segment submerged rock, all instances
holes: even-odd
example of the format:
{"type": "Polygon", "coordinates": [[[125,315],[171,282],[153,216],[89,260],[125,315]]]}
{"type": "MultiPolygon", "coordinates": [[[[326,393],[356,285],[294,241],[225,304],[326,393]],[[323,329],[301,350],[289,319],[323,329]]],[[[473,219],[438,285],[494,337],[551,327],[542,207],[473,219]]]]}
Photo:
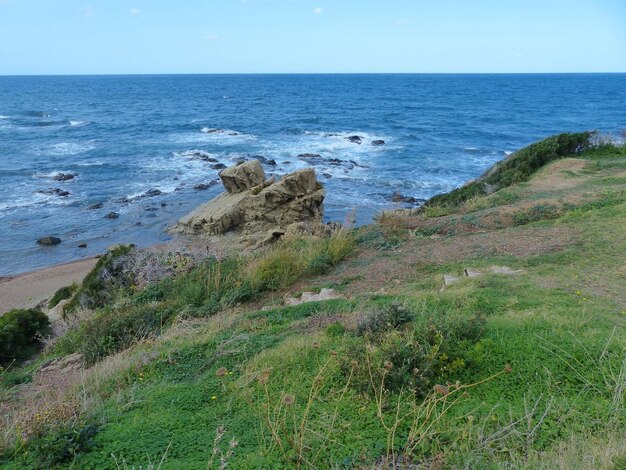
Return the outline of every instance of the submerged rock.
{"type": "Polygon", "coordinates": [[[215,184],[217,183],[213,181],[212,181],[208,183],[202,183],[195,186],[194,185],[194,189],[199,190],[206,190],[208,189],[215,184]]]}
{"type": "Polygon", "coordinates": [[[304,169],[284,176],[276,182],[273,178],[265,181],[265,174],[259,160],[252,160],[239,165],[231,167],[219,173],[226,191],[181,219],[171,230],[179,233],[218,236],[226,235],[232,237],[228,240],[243,247],[257,247],[276,240],[288,232],[303,231],[310,234],[327,234],[331,229],[321,223],[325,193],[322,186],[317,180],[313,169],[304,169]]]}
{"type": "Polygon", "coordinates": [[[52,236],[46,236],[48,237],[43,237],[37,240],[37,244],[44,246],[52,246],[60,244],[62,241],[60,238],[52,236]]]}
{"type": "Polygon", "coordinates": [[[62,197],[66,197],[72,194],[69,191],[63,190],[59,188],[53,188],[55,189],[43,190],[38,190],[37,193],[49,195],[54,195],[62,197]]]}
{"type": "Polygon", "coordinates": [[[297,155],[297,158],[306,159],[318,159],[322,158],[321,155],[312,153],[305,153],[297,155]]]}
{"type": "Polygon", "coordinates": [[[396,192],[391,196],[391,200],[394,202],[399,203],[404,203],[409,204],[416,205],[420,204],[424,202],[424,199],[420,199],[410,196],[405,196],[398,192],[396,192]]]}
{"type": "Polygon", "coordinates": [[[101,202],[90,205],[90,206],[87,207],[88,210],[94,210],[99,209],[104,207],[104,204],[101,202]]]}
{"type": "Polygon", "coordinates": [[[151,189],[147,191],[141,196],[139,197],[152,197],[157,196],[163,194],[162,191],[161,191],[157,189],[151,189]]]}
{"type": "Polygon", "coordinates": [[[359,136],[357,135],[354,135],[346,137],[346,141],[347,140],[353,143],[360,144],[361,144],[362,140],[363,139],[359,136]]]}
{"type": "Polygon", "coordinates": [[[68,181],[74,179],[77,175],[78,174],[66,173],[59,173],[52,178],[54,179],[52,180],[64,182],[62,181],[68,181]]]}
{"type": "Polygon", "coordinates": [[[386,144],[384,140],[374,140],[370,143],[374,146],[378,146],[386,144]]]}
{"type": "Polygon", "coordinates": [[[112,211],[108,213],[107,213],[105,217],[105,218],[110,219],[115,219],[119,218],[119,213],[112,211]]]}
{"type": "Polygon", "coordinates": [[[255,155],[251,157],[251,159],[255,159],[260,161],[262,164],[270,166],[276,166],[276,161],[273,159],[269,159],[261,155],[255,155]]]}

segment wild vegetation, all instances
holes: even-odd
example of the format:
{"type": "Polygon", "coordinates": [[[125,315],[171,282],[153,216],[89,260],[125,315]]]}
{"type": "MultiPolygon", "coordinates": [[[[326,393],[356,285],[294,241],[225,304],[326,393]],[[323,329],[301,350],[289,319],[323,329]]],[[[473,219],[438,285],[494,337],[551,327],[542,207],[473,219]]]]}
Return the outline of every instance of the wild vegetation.
{"type": "Polygon", "coordinates": [[[621,469],[626,463],[624,394],[626,390],[626,274],[623,263],[626,243],[626,147],[607,144],[588,147],[589,134],[558,137],[517,153],[503,168],[500,190],[429,204],[421,214],[410,211],[382,214],[372,226],[339,232],[330,239],[287,240],[252,257],[190,254],[144,255],[131,248],[106,256],[70,301],[76,308],[67,314],[68,331],[36,362],[4,373],[0,388],[2,404],[2,463],[5,468],[574,468],[621,469]],[[286,306],[282,298],[332,287],[342,298],[286,306]],[[79,351],[88,366],[71,369],[62,359],[79,351]],[[444,285],[443,275],[454,277],[455,281],[444,285]]]}

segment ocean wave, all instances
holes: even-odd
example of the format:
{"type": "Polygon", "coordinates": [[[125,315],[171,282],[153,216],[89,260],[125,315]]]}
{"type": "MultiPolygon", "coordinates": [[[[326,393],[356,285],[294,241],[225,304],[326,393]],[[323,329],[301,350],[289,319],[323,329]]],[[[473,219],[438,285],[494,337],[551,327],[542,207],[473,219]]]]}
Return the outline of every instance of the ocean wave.
{"type": "Polygon", "coordinates": [[[261,144],[262,148],[258,152],[276,160],[284,158],[295,158],[300,154],[312,153],[319,154],[325,158],[340,158],[344,160],[354,160],[360,163],[387,151],[401,148],[394,144],[393,139],[385,135],[376,135],[360,131],[353,132],[341,131],[315,131],[303,130],[302,133],[293,133],[290,137],[285,136],[278,141],[265,142],[261,144]],[[384,142],[378,145],[372,143],[380,140],[384,142]]]}
{"type": "Polygon", "coordinates": [[[200,131],[204,137],[210,136],[212,140],[217,141],[231,141],[234,139],[244,139],[249,140],[256,139],[256,136],[251,134],[247,134],[243,132],[231,129],[225,128],[218,128],[202,127],[200,131]]]}
{"type": "Polygon", "coordinates": [[[9,119],[9,116],[1,115],[0,116],[0,120],[4,120],[9,119]]]}
{"type": "Polygon", "coordinates": [[[59,174],[61,173],[66,174],[72,174],[72,172],[71,171],[63,170],[56,170],[46,173],[33,173],[32,176],[33,178],[42,179],[48,179],[53,178],[59,174]]]}
{"type": "Polygon", "coordinates": [[[73,127],[77,126],[81,126],[87,124],[85,121],[75,120],[69,120],[69,125],[73,127]]]}
{"type": "Polygon", "coordinates": [[[80,162],[73,164],[80,167],[102,166],[109,164],[106,162],[100,161],[97,161],[93,162],[80,162]]]}
{"type": "Polygon", "coordinates": [[[97,148],[93,142],[86,142],[82,143],[78,142],[62,142],[34,148],[34,153],[41,156],[53,155],[56,156],[67,156],[76,155],[88,152],[97,148]]]}
{"type": "Polygon", "coordinates": [[[60,197],[55,194],[47,194],[35,192],[32,195],[13,200],[0,203],[0,212],[9,212],[20,209],[26,209],[43,205],[56,207],[76,205],[74,200],[67,198],[60,197]]]}

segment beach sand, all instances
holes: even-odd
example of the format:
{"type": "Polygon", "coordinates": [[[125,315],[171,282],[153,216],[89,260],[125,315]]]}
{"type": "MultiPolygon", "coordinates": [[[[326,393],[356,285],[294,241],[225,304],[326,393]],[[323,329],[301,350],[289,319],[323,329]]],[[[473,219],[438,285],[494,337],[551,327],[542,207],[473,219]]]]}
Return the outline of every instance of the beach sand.
{"type": "Polygon", "coordinates": [[[50,299],[59,288],[70,285],[74,282],[81,282],[97,262],[97,258],[90,258],[26,273],[0,279],[0,315],[14,308],[33,308],[43,300],[50,299]]]}

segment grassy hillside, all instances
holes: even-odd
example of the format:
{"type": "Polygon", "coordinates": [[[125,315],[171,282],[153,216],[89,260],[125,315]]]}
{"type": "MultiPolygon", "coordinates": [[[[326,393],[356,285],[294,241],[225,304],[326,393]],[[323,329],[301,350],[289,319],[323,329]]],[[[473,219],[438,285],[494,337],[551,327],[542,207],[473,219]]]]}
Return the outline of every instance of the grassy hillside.
{"type": "MultiPolygon", "coordinates": [[[[289,241],[254,258],[160,261],[171,268],[159,281],[147,281],[131,268],[115,283],[103,282],[108,295],[90,294],[86,285],[76,295],[102,302],[91,309],[68,313],[65,335],[44,356],[31,365],[10,368],[1,375],[2,468],[433,468],[499,468],[620,469],[626,467],[626,266],[626,148],[607,145],[581,149],[582,134],[554,139],[577,143],[565,154],[553,151],[523,179],[513,178],[488,195],[481,192],[451,201],[433,200],[422,213],[394,212],[380,216],[376,224],[326,240],[289,241]],[[332,287],[340,298],[285,307],[283,298],[332,287]],[[78,351],[89,364],[85,366],[57,359],[78,351]]],[[[509,172],[528,165],[517,156],[509,172]]],[[[89,277],[98,290],[104,275],[89,277]]]]}

